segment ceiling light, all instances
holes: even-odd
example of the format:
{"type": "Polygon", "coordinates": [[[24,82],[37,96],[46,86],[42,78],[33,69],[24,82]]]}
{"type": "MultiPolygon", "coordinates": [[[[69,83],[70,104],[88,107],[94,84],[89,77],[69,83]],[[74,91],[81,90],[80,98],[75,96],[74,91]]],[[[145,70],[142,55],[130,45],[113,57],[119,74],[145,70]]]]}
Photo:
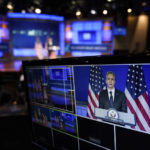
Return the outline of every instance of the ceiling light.
{"type": "Polygon", "coordinates": [[[107,0],[108,2],[112,2],[112,0],[107,0]]]}
{"type": "Polygon", "coordinates": [[[35,13],[40,14],[41,13],[41,9],[37,8],[35,9],[35,13]]]}
{"type": "Polygon", "coordinates": [[[26,13],[26,10],[23,9],[21,12],[22,13],[26,13]]]}
{"type": "Polygon", "coordinates": [[[77,3],[73,0],[72,3],[72,5],[75,5],[77,3]]]}
{"type": "Polygon", "coordinates": [[[39,6],[40,4],[40,0],[34,0],[33,3],[39,6]]]}
{"type": "Polygon", "coordinates": [[[92,15],[95,15],[96,14],[96,10],[93,9],[90,11],[92,15]]]}
{"type": "Polygon", "coordinates": [[[7,6],[6,7],[10,10],[14,9],[13,8],[13,6],[11,2],[8,2],[7,6]]]}
{"type": "Polygon", "coordinates": [[[106,15],[108,14],[108,11],[107,10],[103,10],[103,14],[106,15]]]}
{"type": "Polygon", "coordinates": [[[76,16],[80,16],[81,15],[81,11],[79,10],[76,11],[76,16]]]}
{"type": "Polygon", "coordinates": [[[142,4],[141,4],[143,7],[147,5],[147,3],[146,2],[142,2],[142,4]]]}
{"type": "Polygon", "coordinates": [[[130,9],[129,7],[127,10],[128,13],[131,13],[132,11],[131,7],[130,9]]]}

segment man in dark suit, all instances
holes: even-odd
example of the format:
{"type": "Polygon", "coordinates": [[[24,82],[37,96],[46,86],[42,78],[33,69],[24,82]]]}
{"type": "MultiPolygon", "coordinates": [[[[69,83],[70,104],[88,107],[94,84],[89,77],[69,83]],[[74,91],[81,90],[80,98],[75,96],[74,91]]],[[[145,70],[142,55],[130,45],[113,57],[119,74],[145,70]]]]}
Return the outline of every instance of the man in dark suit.
{"type": "Polygon", "coordinates": [[[124,93],[115,88],[115,85],[116,77],[114,73],[110,71],[106,73],[106,79],[107,89],[100,92],[99,101],[99,108],[107,109],[111,108],[115,108],[117,111],[126,112],[127,112],[127,110],[126,97],[124,93]]]}

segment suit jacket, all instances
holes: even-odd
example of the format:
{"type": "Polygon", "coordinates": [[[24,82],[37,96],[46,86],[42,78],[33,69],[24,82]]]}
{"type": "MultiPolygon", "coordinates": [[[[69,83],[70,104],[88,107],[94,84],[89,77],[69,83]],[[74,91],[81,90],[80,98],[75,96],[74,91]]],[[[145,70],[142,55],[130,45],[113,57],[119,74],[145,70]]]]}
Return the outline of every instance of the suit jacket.
{"type": "MultiPolygon", "coordinates": [[[[126,112],[127,112],[127,110],[126,97],[124,93],[116,89],[115,88],[115,92],[114,101],[113,108],[114,108],[119,111],[126,112]]],[[[111,108],[110,102],[108,94],[108,91],[106,90],[102,90],[104,91],[100,92],[99,101],[99,108],[107,109],[111,108]]]]}

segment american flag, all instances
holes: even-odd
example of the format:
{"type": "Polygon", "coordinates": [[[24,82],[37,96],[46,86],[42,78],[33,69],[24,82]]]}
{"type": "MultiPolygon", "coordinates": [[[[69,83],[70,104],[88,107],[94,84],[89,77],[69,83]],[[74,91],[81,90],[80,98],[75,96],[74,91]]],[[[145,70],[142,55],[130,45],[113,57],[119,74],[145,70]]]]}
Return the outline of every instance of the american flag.
{"type": "Polygon", "coordinates": [[[95,119],[94,113],[94,109],[98,107],[99,105],[99,94],[102,89],[104,89],[105,85],[104,80],[102,73],[101,68],[100,66],[91,66],[90,73],[89,87],[88,100],[88,106],[87,115],[90,119],[91,118],[95,119]]]}
{"type": "Polygon", "coordinates": [[[135,129],[145,131],[150,132],[150,110],[149,99],[148,95],[147,88],[144,77],[144,73],[141,65],[129,65],[127,79],[126,85],[125,92],[127,98],[127,102],[128,112],[132,113],[135,115],[136,123],[135,129]]]}

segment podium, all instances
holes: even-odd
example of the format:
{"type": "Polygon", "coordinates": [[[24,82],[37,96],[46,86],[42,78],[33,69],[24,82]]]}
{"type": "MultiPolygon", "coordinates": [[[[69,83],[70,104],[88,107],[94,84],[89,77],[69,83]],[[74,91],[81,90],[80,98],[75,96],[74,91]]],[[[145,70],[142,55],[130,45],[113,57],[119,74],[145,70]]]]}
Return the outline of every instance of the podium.
{"type": "Polygon", "coordinates": [[[95,113],[95,117],[98,119],[100,119],[104,121],[113,123],[121,125],[127,125],[134,126],[136,125],[135,118],[134,114],[129,113],[121,112],[115,110],[115,112],[116,112],[118,116],[117,118],[111,117],[110,118],[108,114],[110,110],[103,109],[99,108],[95,108],[95,112],[93,113],[95,113]]]}

